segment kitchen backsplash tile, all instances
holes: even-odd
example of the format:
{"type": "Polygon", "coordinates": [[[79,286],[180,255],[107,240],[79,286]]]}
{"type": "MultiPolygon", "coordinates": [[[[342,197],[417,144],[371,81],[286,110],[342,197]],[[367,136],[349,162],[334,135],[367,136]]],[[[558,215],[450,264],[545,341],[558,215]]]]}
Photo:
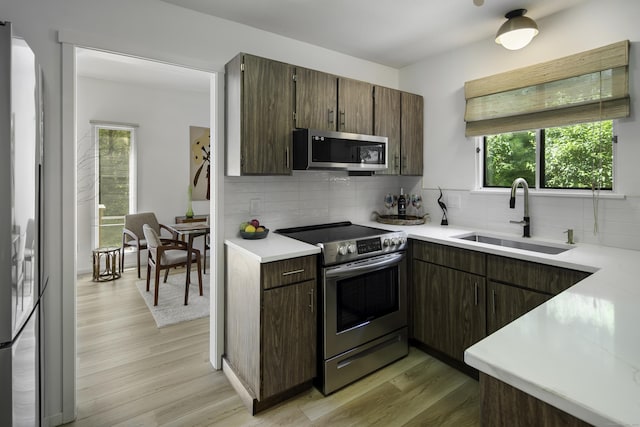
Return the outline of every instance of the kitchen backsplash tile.
{"type": "Polygon", "coordinates": [[[384,208],[383,199],[386,193],[398,194],[401,186],[409,193],[419,191],[421,177],[390,177],[386,176],[358,177],[339,172],[294,172],[292,176],[246,177],[225,177],[225,237],[236,236],[238,223],[255,217],[272,229],[329,222],[349,220],[354,222],[369,220],[374,209],[381,212],[384,208]],[[250,208],[252,198],[259,200],[262,208],[259,212],[251,213],[250,208]]]}
{"type": "MultiPolygon", "coordinates": [[[[354,222],[370,220],[373,210],[383,214],[388,213],[382,201],[386,193],[398,194],[401,187],[409,194],[421,194],[423,198],[422,212],[429,212],[433,224],[440,224],[442,212],[437,203],[439,189],[422,189],[422,178],[384,176],[358,177],[339,172],[294,172],[292,176],[244,177],[225,177],[225,237],[237,236],[238,223],[256,217],[271,229],[348,220],[354,222]],[[256,212],[250,212],[251,200],[258,199],[261,209],[256,212]]],[[[600,199],[598,205],[598,233],[594,234],[594,214],[592,198],[558,197],[543,197],[532,195],[529,201],[533,237],[562,241],[567,240],[564,232],[569,228],[574,230],[574,241],[640,250],[640,197],[628,197],[624,199],[600,199]]],[[[515,210],[508,207],[509,194],[481,194],[464,190],[453,190],[443,189],[444,199],[448,206],[448,219],[451,227],[478,229],[521,235],[522,227],[508,221],[523,219],[523,196],[518,192],[515,210]]],[[[414,207],[408,206],[408,214],[416,214],[414,207]]]]}
{"type": "MultiPolygon", "coordinates": [[[[531,232],[533,238],[567,241],[565,231],[570,228],[574,230],[575,241],[631,249],[640,250],[640,197],[628,197],[624,199],[600,199],[598,203],[598,232],[594,234],[594,217],[593,202],[590,197],[581,198],[571,197],[546,197],[531,195],[529,201],[530,215],[532,223],[531,232]]],[[[520,225],[509,224],[509,220],[521,220],[523,215],[523,203],[519,192],[517,197],[516,208],[512,210],[508,206],[509,194],[481,194],[460,190],[443,190],[446,198],[450,195],[459,195],[461,208],[448,208],[448,216],[450,227],[476,228],[517,235],[523,230],[520,225]]],[[[431,213],[432,223],[440,223],[441,211],[437,204],[438,190],[424,190],[425,204],[427,211],[431,213]]]]}

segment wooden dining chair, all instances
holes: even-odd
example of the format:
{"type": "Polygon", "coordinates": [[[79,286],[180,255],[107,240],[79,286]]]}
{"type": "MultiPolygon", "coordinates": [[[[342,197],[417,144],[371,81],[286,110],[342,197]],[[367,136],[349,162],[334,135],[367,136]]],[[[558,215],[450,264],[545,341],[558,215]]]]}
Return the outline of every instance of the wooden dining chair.
{"type": "Polygon", "coordinates": [[[147,249],[147,242],[143,232],[143,225],[147,224],[152,227],[157,234],[161,234],[161,229],[165,229],[173,235],[169,229],[164,225],[159,223],[154,212],[145,212],[125,215],[125,220],[122,237],[122,243],[120,269],[122,273],[124,266],[124,261],[125,249],[131,247],[135,248],[137,252],[137,258],[138,278],[141,278],[141,250],[147,249]]]}
{"type": "MultiPolygon", "coordinates": [[[[199,286],[199,295],[203,296],[203,284],[200,254],[200,250],[194,249],[189,254],[187,243],[179,240],[160,239],[158,233],[149,224],[143,224],[143,231],[148,249],[148,254],[146,288],[147,293],[150,289],[151,268],[155,269],[154,286],[154,306],[158,306],[159,283],[161,270],[165,270],[164,282],[166,283],[168,276],[169,269],[176,267],[187,267],[188,256],[191,256],[191,262],[197,262],[199,286]]],[[[186,283],[185,277],[185,294],[184,305],[188,304],[189,283],[186,283]]]]}

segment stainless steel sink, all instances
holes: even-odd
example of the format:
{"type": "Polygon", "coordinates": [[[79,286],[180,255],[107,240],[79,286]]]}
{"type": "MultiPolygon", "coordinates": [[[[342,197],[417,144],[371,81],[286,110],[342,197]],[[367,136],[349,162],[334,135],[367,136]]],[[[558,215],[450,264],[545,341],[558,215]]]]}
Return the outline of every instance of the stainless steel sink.
{"type": "Polygon", "coordinates": [[[458,236],[452,236],[455,238],[470,241],[524,250],[548,254],[558,254],[566,251],[572,249],[572,246],[567,245],[525,241],[487,235],[474,232],[458,236]]]}

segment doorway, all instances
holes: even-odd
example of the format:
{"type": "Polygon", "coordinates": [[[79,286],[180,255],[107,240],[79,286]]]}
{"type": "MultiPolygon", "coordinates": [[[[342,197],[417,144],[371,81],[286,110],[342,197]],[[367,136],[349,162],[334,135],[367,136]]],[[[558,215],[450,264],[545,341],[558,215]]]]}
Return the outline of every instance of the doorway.
{"type": "MultiPolygon", "coordinates": [[[[155,210],[159,218],[173,219],[176,215],[183,215],[187,207],[188,172],[184,166],[176,167],[183,159],[188,162],[188,125],[212,128],[213,141],[219,139],[217,128],[218,79],[216,73],[192,69],[126,55],[79,47],[73,44],[63,43],[63,100],[63,136],[74,134],[73,156],[62,155],[64,159],[75,158],[74,171],[64,166],[63,182],[73,182],[73,203],[65,203],[67,213],[73,212],[70,227],[75,230],[74,245],[75,259],[67,264],[63,273],[66,281],[75,283],[63,290],[63,305],[64,309],[63,330],[67,332],[63,338],[63,418],[72,419],[75,412],[76,335],[75,288],[77,274],[89,271],[86,252],[97,246],[96,234],[97,222],[95,192],[95,152],[92,148],[94,139],[91,130],[86,130],[90,123],[103,120],[128,126],[137,125],[138,158],[137,193],[138,209],[155,210]],[[130,118],[136,110],[149,115],[154,111],[167,114],[172,107],[185,109],[185,100],[199,97],[201,106],[198,121],[195,114],[179,123],[158,119],[150,125],[143,119],[130,118]],[[161,181],[169,175],[161,165],[167,158],[174,163],[171,170],[184,169],[181,175],[170,176],[171,185],[179,185],[172,191],[174,199],[167,197],[167,184],[161,181]],[[148,107],[141,107],[141,103],[124,100],[122,87],[125,92],[146,92],[148,107]],[[91,89],[91,103],[83,101],[91,89]],[[91,112],[80,105],[93,105],[91,112]],[[163,201],[156,210],[154,202],[158,200],[163,201]],[[153,190],[154,185],[165,190],[153,190]]],[[[210,359],[215,368],[219,368],[220,340],[216,319],[220,318],[218,287],[220,273],[217,268],[218,246],[215,242],[219,231],[217,214],[212,208],[218,196],[217,164],[211,163],[211,200],[194,202],[194,212],[211,213],[211,288],[210,359]]],[[[135,257],[128,256],[124,263],[128,268],[135,257]]]]}

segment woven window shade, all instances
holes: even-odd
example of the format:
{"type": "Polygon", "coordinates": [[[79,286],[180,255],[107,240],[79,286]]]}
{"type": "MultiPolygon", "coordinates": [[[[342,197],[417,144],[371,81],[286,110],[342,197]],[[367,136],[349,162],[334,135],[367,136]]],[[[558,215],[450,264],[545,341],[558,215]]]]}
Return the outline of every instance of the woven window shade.
{"type": "Polygon", "coordinates": [[[623,41],[611,45],[559,59],[471,81],[465,83],[466,112],[465,110],[466,136],[481,136],[516,131],[560,126],[625,117],[629,116],[628,65],[629,41],[623,41]]]}

